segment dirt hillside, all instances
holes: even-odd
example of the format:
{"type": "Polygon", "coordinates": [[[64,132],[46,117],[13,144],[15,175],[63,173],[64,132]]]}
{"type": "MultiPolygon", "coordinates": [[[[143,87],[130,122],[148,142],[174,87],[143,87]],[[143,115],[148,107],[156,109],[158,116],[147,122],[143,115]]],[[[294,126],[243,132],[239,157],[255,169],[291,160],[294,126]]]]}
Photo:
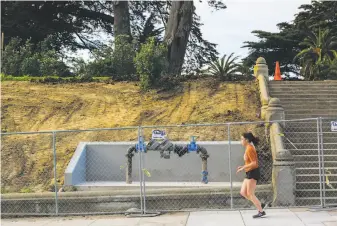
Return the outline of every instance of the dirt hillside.
{"type": "MultiPolygon", "coordinates": [[[[230,83],[216,83],[211,80],[185,82],[182,86],[170,91],[154,91],[146,93],[141,93],[136,83],[117,83],[113,84],[97,83],[69,84],[48,85],[25,82],[2,82],[1,108],[2,132],[56,130],[120,127],[144,125],[158,125],[241,121],[258,121],[259,104],[256,84],[252,82],[230,83]]],[[[1,146],[2,186],[2,192],[38,192],[52,189],[53,167],[52,138],[50,134],[26,135],[3,136],[1,146]]],[[[137,130],[133,130],[88,132],[57,133],[56,147],[57,153],[57,176],[61,185],[63,182],[63,173],[79,141],[137,141],[137,130]]],[[[216,127],[172,128],[166,130],[171,140],[188,140],[190,135],[199,135],[198,140],[227,140],[227,127],[216,127]]],[[[253,130],[258,128],[253,126],[239,126],[231,128],[233,138],[238,139],[239,133],[248,128],[253,130]]],[[[149,136],[151,129],[144,129],[145,137],[149,136]]]]}

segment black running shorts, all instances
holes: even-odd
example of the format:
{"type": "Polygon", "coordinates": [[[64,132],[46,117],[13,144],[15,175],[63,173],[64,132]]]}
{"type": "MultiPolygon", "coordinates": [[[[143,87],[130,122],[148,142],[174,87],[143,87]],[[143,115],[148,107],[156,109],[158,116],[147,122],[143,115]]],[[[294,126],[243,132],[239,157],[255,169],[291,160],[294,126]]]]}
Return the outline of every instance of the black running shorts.
{"type": "Polygon", "coordinates": [[[255,168],[257,169],[254,169],[250,171],[246,172],[246,178],[249,179],[255,179],[257,182],[260,178],[260,172],[259,168],[255,168]]]}

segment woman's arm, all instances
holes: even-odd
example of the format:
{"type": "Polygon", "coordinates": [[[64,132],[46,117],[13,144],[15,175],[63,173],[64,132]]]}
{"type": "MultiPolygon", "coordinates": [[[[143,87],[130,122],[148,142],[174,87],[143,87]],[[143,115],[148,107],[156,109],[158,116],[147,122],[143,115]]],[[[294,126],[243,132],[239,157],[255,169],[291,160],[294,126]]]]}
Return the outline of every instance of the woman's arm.
{"type": "Polygon", "coordinates": [[[243,166],[242,168],[244,169],[251,168],[256,168],[257,166],[257,161],[252,161],[252,162],[248,164],[243,166]]]}
{"type": "Polygon", "coordinates": [[[254,154],[255,150],[249,149],[246,152],[246,156],[250,161],[250,163],[243,166],[238,167],[237,172],[239,172],[248,168],[257,168],[257,166],[258,166],[256,153],[255,152],[254,154]]]}

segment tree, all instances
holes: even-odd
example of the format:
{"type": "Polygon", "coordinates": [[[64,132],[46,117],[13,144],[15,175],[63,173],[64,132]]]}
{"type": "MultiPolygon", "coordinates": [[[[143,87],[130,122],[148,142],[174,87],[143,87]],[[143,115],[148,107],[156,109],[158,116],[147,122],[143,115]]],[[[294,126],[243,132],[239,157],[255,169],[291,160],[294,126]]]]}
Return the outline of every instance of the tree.
{"type": "MultiPolygon", "coordinates": [[[[1,18],[3,22],[1,28],[5,35],[5,46],[12,37],[19,37],[23,46],[28,39],[35,46],[49,36],[53,39],[51,49],[61,53],[65,50],[89,49],[91,52],[104,44],[99,37],[103,33],[110,35],[127,34],[131,35],[137,42],[137,48],[149,38],[154,36],[158,43],[162,42],[165,35],[164,32],[168,27],[170,9],[173,4],[178,4],[173,1],[133,1],[127,2],[117,1],[51,1],[9,2],[1,1],[2,13],[1,18]]],[[[180,59],[180,64],[185,63],[182,67],[185,71],[195,69],[216,59],[218,54],[216,50],[216,44],[205,40],[200,30],[201,25],[199,16],[193,12],[194,7],[186,7],[193,11],[181,12],[179,12],[179,17],[184,14],[190,12],[190,19],[192,14],[192,24],[188,26],[189,32],[186,32],[187,44],[185,50],[180,50],[185,53],[185,57],[180,59]]],[[[217,10],[226,8],[221,0],[207,0],[209,6],[217,10]]],[[[188,5],[193,5],[193,2],[181,2],[188,5]]],[[[177,44],[177,35],[174,43],[177,44]]]]}
{"type": "Polygon", "coordinates": [[[189,37],[192,26],[193,15],[195,8],[192,1],[173,1],[170,11],[168,22],[166,27],[164,40],[168,47],[168,58],[169,64],[168,73],[175,76],[179,76],[181,72],[186,50],[189,37]]]}
{"type": "Polygon", "coordinates": [[[18,38],[13,38],[8,44],[5,48],[2,55],[2,72],[7,75],[20,76],[24,75],[37,76],[46,76],[50,75],[67,76],[71,75],[69,69],[65,64],[60,58],[59,54],[54,50],[50,50],[49,45],[50,40],[47,39],[39,43],[39,45],[35,46],[28,40],[26,41],[24,45],[20,44],[23,41],[18,38]]]}
{"type": "MultiPolygon", "coordinates": [[[[166,72],[168,64],[166,57],[167,53],[167,48],[162,44],[156,45],[155,38],[149,38],[146,43],[142,44],[139,51],[135,57],[134,60],[136,66],[137,72],[140,78],[141,89],[145,91],[157,85],[162,82],[161,79],[162,75],[166,72]]],[[[162,85],[164,84],[159,84],[162,85]]]]}
{"type": "Polygon", "coordinates": [[[320,27],[323,30],[329,29],[333,35],[337,34],[337,2],[329,1],[313,1],[312,4],[306,4],[299,7],[302,10],[296,15],[292,23],[281,23],[277,25],[280,31],[275,33],[263,31],[253,31],[252,33],[256,35],[259,39],[257,42],[245,42],[244,48],[249,48],[249,55],[244,60],[246,65],[253,65],[258,57],[261,56],[265,58],[270,69],[274,69],[276,60],[280,62],[281,70],[282,74],[287,75],[295,74],[300,75],[300,61],[293,61],[294,57],[306,47],[299,45],[299,43],[303,42],[307,35],[308,30],[318,33],[320,27]]]}
{"type": "Polygon", "coordinates": [[[300,45],[307,47],[297,54],[294,59],[299,61],[302,67],[301,74],[309,79],[315,79],[319,78],[321,72],[326,66],[331,64],[337,57],[337,36],[334,36],[330,30],[319,30],[318,34],[309,31],[308,35],[300,45]]]}
{"type": "Polygon", "coordinates": [[[286,23],[282,23],[277,25],[281,31],[276,33],[263,31],[253,31],[252,33],[256,35],[260,40],[256,42],[245,42],[244,48],[249,48],[249,55],[243,59],[245,65],[254,65],[257,58],[261,56],[265,58],[267,62],[268,67],[272,72],[275,67],[275,62],[279,60],[282,73],[287,76],[291,74],[299,74],[299,65],[294,62],[293,60],[296,55],[302,48],[297,44],[302,41],[304,37],[301,32],[298,31],[294,25],[286,23]]]}
{"type": "Polygon", "coordinates": [[[130,36],[130,39],[131,38],[130,19],[128,3],[128,1],[113,1],[114,21],[114,33],[115,37],[121,35],[123,35],[130,36]]]}
{"type": "Polygon", "coordinates": [[[111,14],[112,10],[111,6],[111,2],[105,2],[104,4],[99,1],[14,1],[1,1],[1,29],[5,36],[4,44],[6,45],[13,37],[18,37],[22,40],[23,45],[28,39],[34,45],[44,40],[48,37],[53,37],[53,49],[59,51],[63,48],[69,48],[73,50],[80,48],[92,49],[100,45],[100,41],[94,38],[94,32],[100,29],[107,33],[112,33],[113,30],[114,18],[111,14]]]}
{"type": "MultiPolygon", "coordinates": [[[[142,40],[138,43],[143,43],[150,37],[156,37],[156,42],[161,42],[163,38],[163,32],[167,26],[170,9],[172,1],[148,1],[140,2],[136,1],[129,5],[132,12],[130,15],[131,19],[131,25],[133,37],[138,40],[142,40]]],[[[202,67],[204,65],[217,59],[218,53],[216,49],[217,45],[204,39],[200,28],[204,25],[200,21],[200,16],[193,12],[192,26],[187,46],[182,70],[186,73],[188,73],[202,67]]],[[[208,0],[208,5],[216,10],[226,9],[226,6],[220,1],[212,1],[208,0]]]]}
{"type": "Polygon", "coordinates": [[[221,58],[209,64],[208,68],[204,71],[206,73],[205,74],[217,77],[221,80],[227,80],[232,81],[239,69],[239,65],[235,62],[238,58],[239,57],[234,57],[234,53],[231,53],[226,59],[226,55],[225,55],[221,58]]]}

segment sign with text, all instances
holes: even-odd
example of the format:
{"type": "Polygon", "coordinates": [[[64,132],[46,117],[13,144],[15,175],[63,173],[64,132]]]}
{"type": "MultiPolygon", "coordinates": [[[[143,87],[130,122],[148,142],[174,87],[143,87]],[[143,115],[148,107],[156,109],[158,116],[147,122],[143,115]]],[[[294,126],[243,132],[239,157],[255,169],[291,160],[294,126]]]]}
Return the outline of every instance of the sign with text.
{"type": "Polygon", "coordinates": [[[162,130],[153,130],[152,133],[152,139],[166,139],[166,132],[162,130]]]}
{"type": "Polygon", "coordinates": [[[331,121],[331,131],[336,132],[337,132],[337,121],[331,121]]]}

